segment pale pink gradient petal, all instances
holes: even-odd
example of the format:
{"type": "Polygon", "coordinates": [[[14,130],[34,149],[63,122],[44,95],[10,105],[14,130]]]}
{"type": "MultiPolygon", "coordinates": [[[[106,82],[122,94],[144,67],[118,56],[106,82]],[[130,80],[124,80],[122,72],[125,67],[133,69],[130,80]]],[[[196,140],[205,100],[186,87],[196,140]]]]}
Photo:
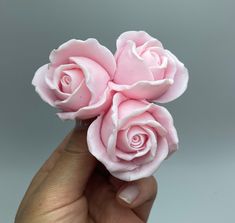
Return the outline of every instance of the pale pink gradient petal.
{"type": "Polygon", "coordinates": [[[116,56],[118,56],[118,51],[122,49],[125,46],[126,42],[131,41],[135,42],[136,47],[138,47],[142,45],[146,42],[154,40],[156,45],[160,46],[158,47],[162,47],[162,46],[161,42],[149,35],[147,32],[143,31],[128,31],[123,33],[117,38],[117,41],[116,43],[117,51],[115,55],[116,56]]]}
{"type": "Polygon", "coordinates": [[[82,69],[74,69],[70,70],[66,70],[65,69],[64,74],[68,75],[69,78],[70,76],[71,81],[69,85],[68,85],[69,87],[69,91],[70,89],[71,93],[75,91],[84,79],[84,76],[82,71],[80,70],[82,69]]]}
{"type": "Polygon", "coordinates": [[[109,86],[114,90],[121,93],[130,98],[137,99],[141,99],[156,100],[168,90],[173,83],[174,81],[171,79],[163,79],[165,80],[149,81],[140,81],[132,85],[119,85],[112,82],[109,83],[109,86]]]}
{"type": "Polygon", "coordinates": [[[72,81],[70,76],[68,75],[63,75],[60,82],[62,83],[60,83],[61,85],[61,90],[66,93],[71,94],[72,90],[71,87],[71,83],[72,81]]]}
{"type": "Polygon", "coordinates": [[[65,64],[67,65],[62,65],[56,68],[53,68],[50,66],[53,71],[47,75],[45,80],[47,84],[52,91],[55,95],[57,98],[57,100],[66,100],[71,94],[66,93],[61,91],[61,89],[59,87],[59,83],[62,75],[65,70],[76,69],[77,69],[77,65],[73,64],[65,64]]]}
{"type": "Polygon", "coordinates": [[[147,120],[142,119],[144,118],[146,113],[149,114],[148,110],[145,111],[148,111],[136,117],[132,118],[129,120],[128,120],[126,124],[124,122],[120,122],[119,125],[119,129],[122,130],[126,130],[126,129],[131,127],[132,126],[148,126],[155,130],[158,134],[162,137],[166,136],[167,132],[167,131],[159,122],[151,120],[145,119],[147,120]]]}
{"type": "Polygon", "coordinates": [[[152,74],[149,69],[144,60],[140,57],[138,55],[134,46],[132,42],[128,42],[122,51],[116,62],[117,62],[117,68],[114,77],[114,82],[117,84],[123,84],[121,85],[129,84],[133,84],[138,81],[144,80],[148,80],[150,81],[154,80],[152,74]]]}
{"type": "Polygon", "coordinates": [[[158,145],[157,138],[160,138],[155,130],[148,126],[144,126],[145,131],[148,133],[149,137],[149,142],[151,142],[150,145],[150,157],[152,157],[151,161],[153,160],[156,154],[157,148],[157,143],[158,145]]]}
{"type": "MultiPolygon", "coordinates": [[[[109,134],[107,149],[107,153],[108,153],[110,157],[112,157],[113,160],[117,160],[115,153],[116,147],[117,136],[118,128],[118,119],[119,107],[120,103],[121,103],[126,99],[124,96],[117,94],[115,94],[112,99],[112,104],[110,109],[111,113],[109,118],[111,118],[114,127],[111,133],[112,134],[109,134]]],[[[105,133],[108,135],[108,132],[105,133]]],[[[102,123],[105,124],[105,122],[102,123]]]]}
{"type": "Polygon", "coordinates": [[[165,78],[166,74],[165,76],[166,71],[166,67],[162,66],[155,66],[153,67],[154,66],[150,67],[150,69],[153,75],[155,81],[159,80],[163,80],[167,78],[165,78]]]}
{"type": "Polygon", "coordinates": [[[147,41],[141,45],[138,46],[136,50],[141,57],[142,55],[145,51],[147,51],[151,50],[151,51],[156,48],[160,50],[162,49],[164,52],[164,49],[162,45],[159,40],[155,39],[150,39],[152,40],[147,41]]]}
{"type": "Polygon", "coordinates": [[[158,145],[158,141],[157,138],[159,138],[157,134],[154,131],[154,130],[146,126],[143,127],[148,134],[149,136],[149,138],[146,145],[146,149],[145,149],[147,153],[142,156],[138,157],[137,157],[132,161],[139,166],[145,165],[145,164],[153,161],[156,154],[158,145]]]}
{"type": "Polygon", "coordinates": [[[128,129],[124,129],[126,130],[122,130],[118,131],[117,137],[117,141],[116,144],[117,150],[121,150],[126,152],[130,151],[130,147],[127,135],[128,131],[128,129]]]}
{"type": "Polygon", "coordinates": [[[126,181],[131,181],[147,177],[151,176],[159,167],[163,160],[167,157],[168,153],[168,145],[166,139],[162,138],[158,141],[158,144],[157,153],[152,162],[147,163],[143,164],[145,165],[139,166],[133,170],[129,171],[112,171],[111,174],[119,179],[126,181]]]}
{"type": "Polygon", "coordinates": [[[113,82],[110,86],[116,91],[122,92],[127,97],[138,99],[145,99],[161,103],[165,103],[174,100],[183,94],[187,87],[188,81],[188,71],[175,55],[174,55],[169,51],[163,48],[163,46],[159,41],[143,31],[131,31],[121,34],[117,41],[117,49],[115,56],[117,63],[117,67],[113,82]],[[154,81],[159,81],[163,81],[161,84],[154,81]],[[146,84],[149,82],[155,82],[151,84],[146,84]]]}
{"type": "Polygon", "coordinates": [[[118,128],[119,130],[123,130],[131,127],[132,126],[143,126],[145,125],[153,128],[157,130],[159,134],[159,135],[164,136],[167,134],[167,130],[158,122],[156,120],[148,111],[150,110],[151,106],[150,102],[144,101],[138,101],[129,99],[129,100],[122,102],[122,103],[119,108],[118,124],[118,128]]]}
{"type": "Polygon", "coordinates": [[[157,142],[157,137],[152,129],[146,128],[146,132],[148,132],[149,136],[149,140],[147,142],[145,150],[147,152],[142,156],[140,156],[133,159],[132,162],[139,166],[143,166],[148,163],[153,162],[154,159],[157,151],[158,141],[157,142]]]}
{"type": "Polygon", "coordinates": [[[88,58],[94,61],[102,66],[107,71],[110,76],[111,80],[113,77],[116,66],[115,60],[113,55],[110,51],[110,50],[100,44],[96,39],[90,38],[86,40],[85,41],[81,40],[72,39],[63,44],[57,49],[53,50],[50,55],[50,60],[53,66],[58,66],[62,64],[66,64],[69,63],[70,58],[73,57],[83,57],[88,58]]]}
{"type": "Polygon", "coordinates": [[[87,87],[88,87],[91,94],[90,106],[91,104],[97,103],[100,97],[103,93],[107,87],[110,78],[108,74],[104,68],[95,62],[87,58],[77,57],[71,57],[71,61],[77,64],[81,69],[82,70],[85,77],[87,87]]]}
{"type": "MultiPolygon", "coordinates": [[[[117,157],[118,157],[123,160],[130,161],[140,157],[142,157],[149,152],[150,148],[150,147],[147,142],[151,136],[147,130],[147,132],[142,129],[143,128],[138,127],[134,126],[136,127],[131,127],[133,128],[129,130],[128,135],[129,141],[131,141],[131,139],[134,135],[141,134],[146,136],[146,142],[144,142],[142,148],[134,148],[131,146],[130,145],[128,150],[129,151],[124,151],[123,149],[117,148],[115,152],[117,157]]],[[[121,137],[116,140],[122,141],[121,137]]],[[[130,144],[130,142],[128,143],[130,144]]]]}
{"type": "Polygon", "coordinates": [[[88,146],[89,150],[98,160],[102,162],[112,175],[122,180],[131,181],[152,175],[159,166],[162,161],[168,157],[171,153],[177,149],[178,143],[178,139],[176,131],[173,125],[173,120],[169,112],[164,108],[154,104],[151,104],[144,100],[138,101],[130,99],[119,93],[116,93],[113,97],[113,103],[107,112],[98,117],[91,125],[88,130],[88,146]],[[141,141],[136,142],[130,146],[134,139],[132,138],[137,137],[141,141]],[[125,127],[121,130],[120,126],[125,127]],[[138,125],[139,122],[143,125],[138,125]]]}
{"type": "Polygon", "coordinates": [[[78,87],[66,100],[62,101],[59,100],[55,101],[55,106],[65,111],[76,111],[81,108],[89,105],[90,98],[91,96],[89,91],[86,85],[85,80],[83,80],[78,87]]]}
{"type": "Polygon", "coordinates": [[[169,155],[174,152],[178,149],[178,144],[179,142],[177,132],[174,126],[174,122],[172,117],[168,110],[165,108],[164,107],[153,104],[151,104],[151,107],[149,111],[158,121],[167,131],[168,133],[166,136],[169,147],[169,155]]]}
{"type": "Polygon", "coordinates": [[[145,62],[145,64],[149,67],[157,65],[159,61],[158,62],[159,58],[151,53],[151,51],[147,50],[149,51],[145,51],[141,56],[141,57],[145,62]]]}
{"type": "Polygon", "coordinates": [[[143,52],[142,53],[140,56],[142,57],[140,58],[143,58],[147,66],[149,67],[153,66],[162,67],[162,63],[164,67],[164,62],[163,60],[165,52],[166,51],[162,48],[158,47],[152,47],[143,52]]]}
{"type": "MultiPolygon", "coordinates": [[[[150,149],[147,145],[144,149],[135,151],[136,152],[129,153],[121,151],[123,150],[116,149],[116,153],[115,151],[116,156],[122,160],[129,161],[129,162],[132,161],[134,162],[133,163],[137,164],[137,163],[133,161],[135,159],[141,157],[142,157],[149,152],[150,149]]],[[[142,164],[144,163],[143,161],[142,164]]]]}
{"type": "Polygon", "coordinates": [[[177,68],[176,72],[174,76],[174,83],[167,91],[154,101],[156,102],[163,103],[169,102],[179,97],[184,93],[187,88],[189,76],[188,75],[188,71],[184,64],[179,61],[178,60],[173,54],[172,53],[172,57],[175,57],[175,59],[177,59],[177,68]]]}
{"type": "Polygon", "coordinates": [[[165,72],[165,78],[169,78],[174,80],[175,74],[178,68],[178,61],[174,60],[176,59],[174,58],[169,54],[167,50],[165,50],[165,54],[164,58],[166,58],[167,62],[165,72]]]}
{"type": "Polygon", "coordinates": [[[143,147],[145,144],[147,134],[145,130],[144,132],[144,129],[139,126],[131,126],[129,129],[127,136],[128,136],[128,140],[130,145],[131,150],[127,151],[128,152],[129,152],[133,151],[132,152],[135,150],[139,150],[138,149],[143,147]],[[139,138],[137,142],[132,142],[134,137],[136,136],[140,136],[137,138],[139,138]]]}
{"type": "Polygon", "coordinates": [[[88,129],[87,136],[88,150],[89,148],[90,153],[94,156],[101,162],[105,165],[105,167],[110,171],[111,175],[113,171],[131,171],[138,167],[134,164],[130,162],[114,162],[108,154],[105,146],[102,142],[100,136],[100,131],[102,123],[102,119],[103,117],[101,114],[96,120],[92,122],[88,129]]]}
{"type": "MultiPolygon", "coordinates": [[[[145,101],[141,101],[132,99],[126,97],[124,98],[123,99],[121,104],[120,102],[118,118],[120,123],[122,122],[127,123],[127,122],[130,118],[134,118],[139,116],[140,115],[144,112],[147,111],[150,106],[150,103],[146,103],[145,101]]],[[[147,113],[142,115],[145,117],[141,117],[141,118],[149,120],[153,120],[155,119],[151,116],[152,115],[147,113]]]]}
{"type": "Polygon", "coordinates": [[[33,78],[32,83],[35,87],[35,91],[39,94],[42,99],[43,100],[52,106],[54,106],[54,102],[57,98],[51,90],[47,84],[45,78],[46,80],[46,77],[47,73],[52,72],[52,70],[48,68],[48,64],[44,65],[37,70],[33,78]]]}
{"type": "Polygon", "coordinates": [[[148,114],[148,112],[152,106],[152,104],[151,104],[146,101],[139,101],[131,99],[129,99],[123,96],[119,93],[118,92],[115,96],[121,100],[120,107],[119,105],[118,112],[119,110],[118,119],[118,127],[116,128],[120,129],[118,130],[128,128],[133,125],[140,123],[142,124],[142,123],[146,124],[147,123],[158,131],[161,136],[162,134],[162,136],[166,134],[166,132],[165,128],[159,125],[159,124],[149,112],[148,114]]]}
{"type": "Polygon", "coordinates": [[[99,101],[95,104],[86,106],[87,107],[83,107],[77,111],[73,112],[60,112],[56,114],[63,120],[72,119],[72,120],[77,118],[80,119],[86,119],[93,118],[97,116],[106,111],[109,107],[111,103],[113,91],[108,88],[107,88],[104,93],[101,97],[99,101]]]}
{"type": "Polygon", "coordinates": [[[103,142],[107,149],[108,146],[108,143],[110,135],[115,134],[117,134],[117,120],[118,120],[117,116],[118,112],[118,108],[119,102],[117,102],[113,97],[113,102],[111,106],[107,112],[103,115],[103,119],[102,123],[103,123],[101,127],[100,134],[101,134],[100,136],[103,142]]]}

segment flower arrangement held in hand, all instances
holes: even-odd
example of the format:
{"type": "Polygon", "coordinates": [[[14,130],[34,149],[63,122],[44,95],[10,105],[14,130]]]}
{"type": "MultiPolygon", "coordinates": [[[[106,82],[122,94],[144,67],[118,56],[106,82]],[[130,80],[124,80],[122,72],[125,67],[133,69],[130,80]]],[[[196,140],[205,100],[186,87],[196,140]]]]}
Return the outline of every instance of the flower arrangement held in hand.
{"type": "Polygon", "coordinates": [[[157,104],[171,101],[179,97],[186,90],[188,82],[188,72],[184,65],[169,51],[164,48],[160,41],[152,37],[144,31],[129,31],[120,35],[117,41],[117,49],[114,55],[105,47],[100,44],[96,39],[78,40],[73,39],[63,44],[57,49],[52,51],[50,55],[50,63],[39,68],[35,74],[32,83],[43,100],[60,110],[58,116],[62,119],[76,119],[83,120],[97,117],[88,128],[87,141],[89,151],[102,163],[113,176],[126,181],[131,181],[152,175],[161,163],[165,159],[178,148],[178,136],[171,116],[167,109],[157,104]]]}

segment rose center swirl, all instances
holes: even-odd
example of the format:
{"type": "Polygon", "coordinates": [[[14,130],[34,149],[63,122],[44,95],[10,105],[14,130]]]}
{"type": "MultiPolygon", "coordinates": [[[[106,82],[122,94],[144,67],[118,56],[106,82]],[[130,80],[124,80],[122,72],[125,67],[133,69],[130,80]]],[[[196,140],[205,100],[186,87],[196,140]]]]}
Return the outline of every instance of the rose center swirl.
{"type": "Polygon", "coordinates": [[[59,83],[59,87],[62,92],[70,94],[74,92],[75,89],[77,89],[83,80],[84,78],[82,71],[79,69],[72,69],[68,70],[63,70],[61,73],[59,79],[58,77],[59,83]]]}
{"type": "Polygon", "coordinates": [[[143,149],[145,144],[147,140],[147,136],[144,134],[138,134],[134,135],[131,139],[130,146],[131,147],[134,149],[143,149]]]}
{"type": "Polygon", "coordinates": [[[67,75],[64,75],[61,80],[61,84],[64,85],[70,85],[71,81],[71,77],[67,75]]]}

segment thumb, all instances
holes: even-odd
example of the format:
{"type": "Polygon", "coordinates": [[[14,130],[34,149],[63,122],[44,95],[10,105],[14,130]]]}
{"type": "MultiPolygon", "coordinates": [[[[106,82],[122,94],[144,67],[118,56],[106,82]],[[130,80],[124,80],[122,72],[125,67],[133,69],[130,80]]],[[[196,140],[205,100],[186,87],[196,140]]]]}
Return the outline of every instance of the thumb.
{"type": "Polygon", "coordinates": [[[89,153],[87,145],[87,128],[79,128],[77,124],[74,129],[71,133],[63,149],[60,153],[60,157],[56,160],[53,167],[50,171],[37,190],[39,194],[43,194],[46,197],[52,198],[57,200],[61,200],[61,202],[68,203],[80,198],[82,195],[87,183],[90,176],[96,164],[96,159],[89,153]]]}

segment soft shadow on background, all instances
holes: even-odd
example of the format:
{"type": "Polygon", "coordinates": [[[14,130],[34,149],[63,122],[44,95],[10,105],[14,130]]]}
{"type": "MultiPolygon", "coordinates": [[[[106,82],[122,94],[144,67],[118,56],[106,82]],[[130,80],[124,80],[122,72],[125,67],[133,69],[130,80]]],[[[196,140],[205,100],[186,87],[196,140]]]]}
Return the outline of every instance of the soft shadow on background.
{"type": "Polygon", "coordinates": [[[31,85],[31,81],[36,69],[47,62],[50,51],[71,38],[85,39],[91,37],[96,38],[114,52],[116,39],[120,33],[129,30],[145,30],[155,37],[161,40],[165,47],[173,52],[186,66],[189,70],[190,78],[188,90],[181,98],[167,105],[175,120],[175,124],[180,138],[180,150],[164,163],[156,174],[159,186],[158,196],[152,211],[149,222],[168,223],[176,222],[185,223],[211,222],[216,223],[235,221],[234,211],[235,203],[235,116],[235,15],[234,11],[235,1],[191,0],[163,1],[151,0],[141,1],[127,0],[112,1],[108,0],[90,1],[66,0],[48,1],[44,0],[36,1],[22,1],[0,0],[0,223],[13,222],[17,207],[32,177],[43,162],[73,126],[73,122],[63,122],[58,119],[53,108],[42,102],[31,85]]]}

